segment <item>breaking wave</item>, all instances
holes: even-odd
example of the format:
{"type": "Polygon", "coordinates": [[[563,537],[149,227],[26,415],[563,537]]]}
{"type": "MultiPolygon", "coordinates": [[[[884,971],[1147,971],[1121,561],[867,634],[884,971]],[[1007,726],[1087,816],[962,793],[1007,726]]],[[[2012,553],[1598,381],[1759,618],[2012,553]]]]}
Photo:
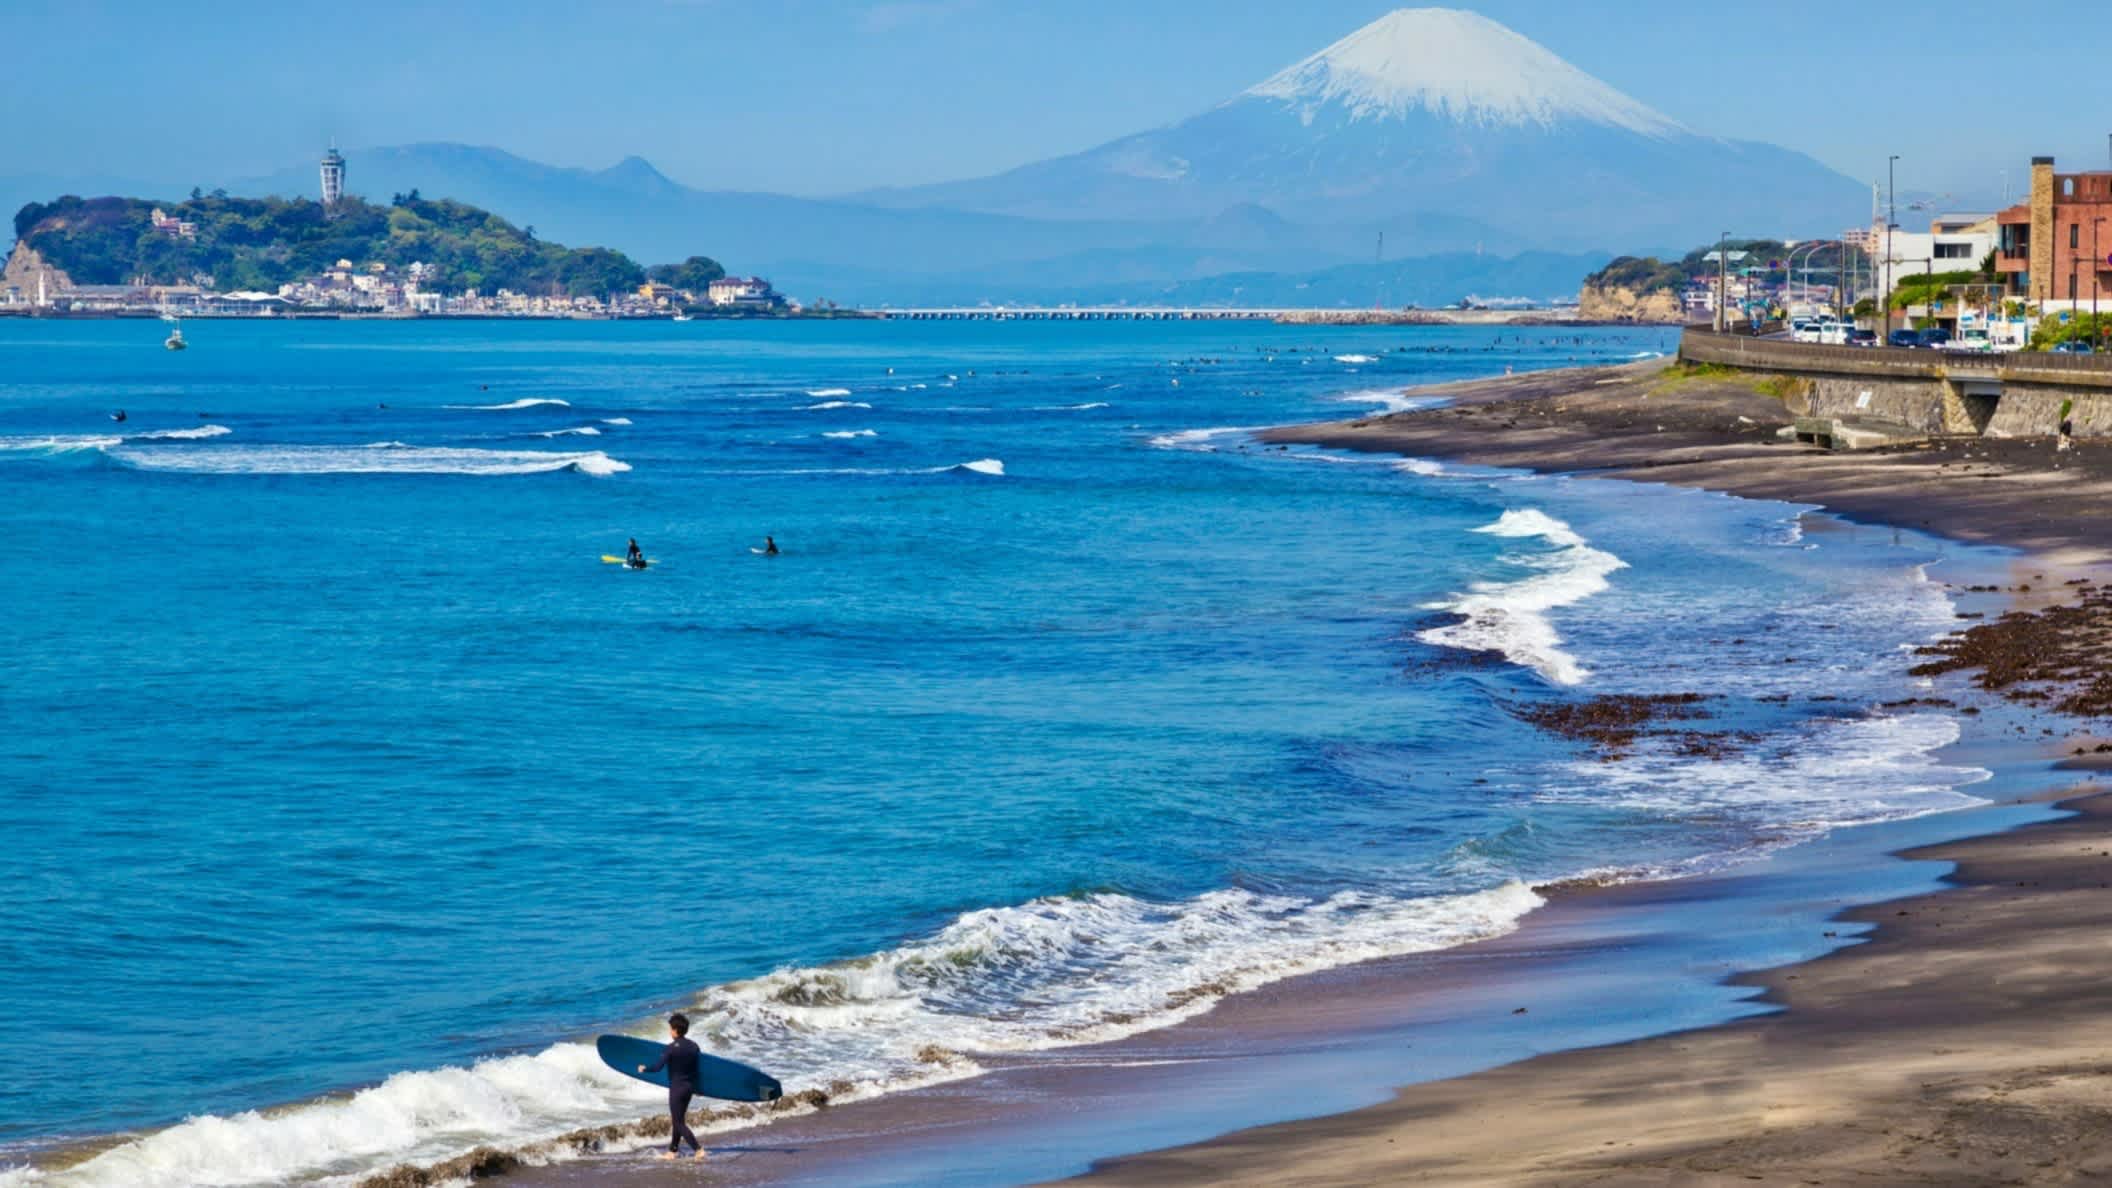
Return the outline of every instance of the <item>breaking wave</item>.
{"type": "Polygon", "coordinates": [[[821,399],[844,397],[851,395],[851,390],[847,388],[835,387],[806,390],[806,395],[812,398],[821,399]]]}
{"type": "Polygon", "coordinates": [[[601,430],[593,426],[579,426],[577,427],[535,432],[524,435],[547,439],[568,436],[601,436],[601,430]]]}
{"type": "Polygon", "coordinates": [[[1561,638],[1546,613],[1587,598],[1608,588],[1610,574],[1628,566],[1618,556],[1593,548],[1566,524],[1536,509],[1506,510],[1496,523],[1473,530],[1479,533],[1513,539],[1539,538],[1557,547],[1547,554],[1506,556],[1511,563],[1539,571],[1533,576],[1505,583],[1477,583],[1466,593],[1429,607],[1458,614],[1461,622],[1421,632],[1417,638],[1429,644],[1470,651],[1499,653],[1513,663],[1533,669],[1556,684],[1576,685],[1591,674],[1561,648],[1561,638]]]}
{"type": "Polygon", "coordinates": [[[517,475],[569,470],[602,477],[630,470],[630,466],[599,451],[570,453],[408,446],[394,441],[361,446],[308,446],[286,445],[179,449],[167,447],[119,448],[107,451],[109,458],[141,470],[217,475],[436,474],[473,475],[517,475]]]}
{"type": "Polygon", "coordinates": [[[1334,356],[1334,361],[1342,363],[1356,365],[1373,363],[1377,361],[1376,357],[1363,354],[1347,354],[1334,356]]]}
{"type": "Polygon", "coordinates": [[[872,438],[878,436],[876,431],[868,429],[823,432],[822,437],[830,439],[845,439],[872,438]]]}
{"type": "MultiPolygon", "coordinates": [[[[689,1011],[707,1048],[758,1063],[785,1082],[789,1096],[825,1086],[838,1101],[976,1073],[973,1053],[1028,1052],[1110,1040],[1165,1026],[1207,1011],[1225,996],[1300,974],[1383,957],[1447,948],[1509,932],[1543,900],[1520,882],[1477,892],[1412,899],[1349,891],[1318,900],[1226,888],[1168,904],[1114,893],[1050,898],[965,913],[932,935],[886,952],[819,966],[793,968],[704,990],[689,1011]]],[[[263,1185],[355,1177],[402,1165],[431,1165],[488,1145],[550,1157],[552,1143],[586,1127],[617,1126],[653,1115],[665,1098],[659,1090],[605,1069],[590,1044],[567,1042],[527,1055],[496,1057],[465,1066],[401,1073],[357,1093],[270,1111],[198,1117],[110,1148],[64,1170],[0,1172],[0,1184],[63,1188],[175,1188],[178,1184],[263,1185]]],[[[698,1128],[725,1129],[769,1118],[737,1107],[698,1128]]],[[[635,1147],[660,1140],[636,1126],[635,1147]]]]}
{"type": "Polygon", "coordinates": [[[0,437],[0,451],[53,455],[85,451],[105,451],[128,443],[203,440],[227,435],[233,431],[226,426],[214,424],[182,429],[159,430],[128,434],[101,434],[0,437]]]}
{"type": "Polygon", "coordinates": [[[515,411],[542,406],[570,407],[570,402],[555,398],[523,398],[505,403],[488,405],[448,405],[443,407],[454,410],[473,411],[515,411]]]}
{"type": "Polygon", "coordinates": [[[1356,403],[1377,405],[1386,414],[1405,412],[1430,407],[1440,401],[1427,397],[1414,397],[1398,391],[1375,390],[1344,395],[1336,398],[1339,403],[1356,403]]]}
{"type": "Polygon", "coordinates": [[[861,409],[869,409],[873,406],[868,403],[837,400],[832,400],[807,406],[807,411],[816,411],[848,408],[861,409]]]}

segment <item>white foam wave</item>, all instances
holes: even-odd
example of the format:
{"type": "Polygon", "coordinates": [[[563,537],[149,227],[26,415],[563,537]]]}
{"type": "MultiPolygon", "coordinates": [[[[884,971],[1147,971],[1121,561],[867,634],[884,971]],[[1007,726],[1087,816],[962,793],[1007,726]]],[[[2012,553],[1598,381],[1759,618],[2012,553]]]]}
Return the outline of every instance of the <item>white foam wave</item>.
{"type": "Polygon", "coordinates": [[[844,397],[851,395],[851,390],[847,388],[836,387],[807,390],[806,395],[813,398],[822,399],[844,397]]]}
{"type": "Polygon", "coordinates": [[[1595,807],[1630,809],[1664,819],[1718,822],[1727,817],[1749,816],[1775,833],[1787,830],[1791,841],[1841,827],[1950,811],[1983,803],[1961,789],[1992,777],[1985,768],[1946,765],[1936,755],[1961,737],[1957,721],[1943,714],[1919,712],[1904,715],[1814,720],[1792,734],[1725,755],[1684,758],[1668,745],[1645,742],[1649,760],[1609,765],[1595,760],[1576,764],[1568,781],[1550,779],[1535,798],[1548,803],[1589,803],[1595,807]]]}
{"type": "Polygon", "coordinates": [[[233,431],[227,427],[215,424],[182,429],[156,430],[130,434],[53,435],[0,437],[0,451],[48,454],[63,454],[84,451],[105,451],[132,442],[164,442],[202,440],[227,435],[233,431]]]}
{"type": "Polygon", "coordinates": [[[993,459],[982,459],[962,463],[954,469],[993,476],[1002,476],[1006,473],[1004,464],[1001,460],[993,459]]]}
{"type": "Polygon", "coordinates": [[[1158,448],[1213,452],[1218,449],[1220,439],[1250,434],[1259,431],[1259,427],[1218,427],[1186,430],[1154,436],[1147,443],[1158,448]]]}
{"type": "Polygon", "coordinates": [[[849,408],[858,409],[871,409],[872,405],[870,403],[833,400],[807,406],[807,411],[819,411],[849,408]]]}
{"type": "Polygon", "coordinates": [[[1334,356],[1334,360],[1341,363],[1354,365],[1369,364],[1377,361],[1376,357],[1363,354],[1347,354],[1334,356]]]}
{"type": "Polygon", "coordinates": [[[1446,469],[1439,463],[1431,460],[1411,458],[1395,463],[1394,469],[1401,472],[1428,477],[1444,474],[1446,469]]]}
{"type": "Polygon", "coordinates": [[[470,411],[517,411],[541,406],[570,407],[570,402],[555,398],[523,398],[505,403],[488,405],[446,405],[447,409],[470,411]]]}
{"type": "Polygon", "coordinates": [[[630,466],[601,452],[567,453],[408,446],[391,442],[357,447],[335,446],[262,446],[177,449],[166,447],[126,447],[109,451],[109,457],[144,470],[219,475],[433,474],[478,475],[517,475],[569,470],[602,477],[630,470],[630,466]]]}
{"type": "Polygon", "coordinates": [[[610,417],[601,419],[602,424],[613,426],[630,426],[634,423],[629,417],[610,417]]]}
{"type": "Polygon", "coordinates": [[[577,427],[536,432],[526,435],[547,439],[568,436],[601,436],[601,430],[593,426],[579,426],[577,427]]]}
{"type": "Polygon", "coordinates": [[[824,438],[841,440],[846,439],[869,438],[877,437],[877,432],[869,429],[846,431],[829,431],[822,434],[824,438]]]}
{"type": "Polygon", "coordinates": [[[1479,533],[1513,539],[1540,538],[1557,547],[1553,553],[1507,558],[1513,563],[1541,571],[1530,577],[1508,583],[1478,583],[1466,593],[1429,607],[1461,615],[1461,622],[1421,632],[1418,638],[1433,645],[1482,652],[1496,652],[1558,684],[1577,685],[1591,674],[1561,648],[1561,637],[1547,617],[1549,611],[1587,598],[1609,588],[1609,575],[1628,566],[1618,556],[1592,547],[1566,524],[1536,509],[1506,510],[1496,523],[1473,530],[1479,533]]]}
{"type": "Polygon", "coordinates": [[[225,425],[210,424],[190,428],[153,431],[128,435],[125,440],[132,441],[194,440],[211,438],[230,434],[232,430],[225,425]]]}
{"type": "Polygon", "coordinates": [[[1384,413],[1401,413],[1427,407],[1437,402],[1427,397],[1413,397],[1398,391],[1375,390],[1344,395],[1335,399],[1342,403],[1356,403],[1378,405],[1384,413]]]}
{"type": "MultiPolygon", "coordinates": [[[[1412,899],[1346,891],[1320,901],[1227,888],[1169,904],[1115,894],[1051,898],[966,913],[932,936],[886,952],[832,965],[793,968],[703,991],[690,1012],[707,1047],[769,1068],[793,1093],[841,1079],[853,1083],[854,1097],[978,1072],[971,1060],[937,1072],[920,1057],[931,1047],[962,1053],[1038,1051],[1119,1038],[1202,1014],[1227,995],[1314,970],[1457,945],[1506,933],[1543,900],[1515,881],[1475,893],[1412,899]]],[[[273,1111],[199,1117],[119,1145],[64,1170],[27,1173],[21,1181],[51,1188],[174,1188],[179,1185],[257,1185],[355,1177],[397,1164],[430,1164],[484,1145],[513,1149],[578,1129],[651,1116],[663,1099],[655,1088],[611,1072],[586,1043],[561,1043],[531,1055],[500,1057],[461,1067],[402,1073],[353,1095],[273,1111]]]]}
{"type": "Polygon", "coordinates": [[[1077,404],[1050,406],[1037,406],[1031,411],[1086,411],[1107,408],[1111,406],[1108,402],[1089,402],[1077,404]]]}

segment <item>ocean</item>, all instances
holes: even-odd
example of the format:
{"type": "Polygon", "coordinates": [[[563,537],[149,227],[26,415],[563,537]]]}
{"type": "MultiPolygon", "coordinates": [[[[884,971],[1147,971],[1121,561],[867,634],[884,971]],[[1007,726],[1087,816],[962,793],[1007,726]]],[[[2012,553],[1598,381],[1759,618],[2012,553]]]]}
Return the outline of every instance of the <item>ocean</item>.
{"type": "Polygon", "coordinates": [[[1838,828],[1968,806],[1983,772],[1943,760],[1959,723],[1942,707],[1870,708],[1902,696],[1908,649],[1954,623],[1927,538],[1806,535],[1802,508],[1687,491],[1258,445],[1254,428],[1414,406],[1409,385],[1664,354],[1675,334],[1651,329],[1299,327],[1234,323],[195,323],[175,354],[151,323],[0,321],[0,601],[11,613],[0,715],[0,1168],[3,1185],[322,1184],[653,1114],[657,1091],[599,1067],[590,1037],[689,1009],[707,1046],[842,1098],[973,1074],[975,1054],[1047,1051],[1170,1025],[1242,989],[1368,958],[1447,947],[1514,929],[1556,880],[1661,878],[1713,870],[1838,828]],[[1616,763],[1530,723],[1536,709],[1608,693],[1699,694],[1736,747],[1647,738],[1616,763]],[[656,564],[642,573],[602,562],[634,537],[656,564]]]}

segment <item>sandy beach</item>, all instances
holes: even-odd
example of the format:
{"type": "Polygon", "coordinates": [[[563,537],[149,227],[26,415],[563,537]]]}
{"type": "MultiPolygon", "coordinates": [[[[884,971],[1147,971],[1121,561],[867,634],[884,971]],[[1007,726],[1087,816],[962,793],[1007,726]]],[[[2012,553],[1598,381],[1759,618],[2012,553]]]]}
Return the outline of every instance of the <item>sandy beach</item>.
{"type": "MultiPolygon", "coordinates": [[[[1734,979],[1761,988],[1780,1013],[1616,1046],[1548,1055],[1467,1077],[1408,1086],[1382,1107],[1238,1133],[1205,1144],[1104,1163],[1090,1179],[1107,1184],[2069,1184],[2112,1180],[2112,958],[2102,939],[2112,905],[2112,796],[2077,790],[2070,818],[1907,854],[1958,864],[1948,890],[1843,914],[1874,929],[1868,942],[1813,961],[1734,979]]],[[[2097,442],[2058,455],[2047,440],[1984,440],[1839,455],[1776,442],[1775,431],[1790,419],[1782,404],[1747,377],[1691,375],[1657,364],[1563,372],[1417,391],[1449,399],[1444,408],[1269,432],[1265,440],[1692,486],[1823,506],[1839,515],[2027,550],[2005,595],[2016,608],[1934,650],[1928,673],[1972,671],[1974,685],[2025,706],[2057,703],[2072,714],[2097,715],[2106,624],[2093,572],[2107,558],[2108,456],[2097,442]]],[[[2104,752],[2068,737],[2059,767],[2080,773],[2103,766],[2104,752]]],[[[2078,719],[2064,716],[2028,732],[2069,735],[2078,719]]]]}
{"type": "Polygon", "coordinates": [[[1850,885],[1857,875],[1839,866],[1809,876],[1822,897],[1792,909],[1779,880],[1753,871],[1672,882],[1549,889],[1550,902],[1514,935],[1450,951],[1338,970],[1227,999],[1205,1017],[1058,1061],[991,1062],[986,1076],[729,1133],[708,1171],[649,1166],[622,1155],[518,1171],[527,1184],[850,1182],[867,1173],[914,1183],[919,1151],[1010,1141],[1067,1114],[1113,1147],[1153,1145],[1122,1128],[1140,1100],[1193,1095],[1199,1115],[1236,1120],[1239,1076],[1314,1084],[1314,1051],[1366,1049],[1425,1079],[1365,1109],[1314,1097],[1317,1116],[1100,1164],[1087,1179],[1117,1184],[1902,1184],[2087,1183],[2111,1174],[2112,958],[2102,941],[2112,874],[2112,796],[2094,791],[2104,757],[2076,719],[2048,714],[2055,686],[2079,694],[2112,632],[2112,609],[2092,577],[2106,550],[2106,460],[2090,442],[2056,458],[2046,442],[1994,441],[1846,456],[1775,443],[1783,403],[1738,377],[1678,375],[1660,362],[1422,389],[1448,399],[1442,408],[1267,432],[1266,441],[1686,485],[1822,506],[1879,531],[1901,524],[1976,542],[2028,544],[1997,583],[1960,588],[1961,635],[1927,651],[1926,666],[1974,723],[1961,753],[2067,805],[2063,819],[2025,826],[1985,813],[1956,815],[1951,840],[1901,853],[1933,867],[1911,898],[1850,885]],[[1726,995],[1758,994],[1742,1020],[1690,1022],[1650,996],[1649,970],[1706,965],[1684,934],[1755,925],[1754,916],[1796,914],[1816,957],[1763,972],[1704,975],[1726,995]],[[1582,1018],[1632,999],[1640,1029],[1609,1044],[1578,1043],[1582,1018]],[[1445,1080],[1446,1041],[1478,1049],[1476,1070],[1445,1080]],[[1135,1068],[1121,1089],[1106,1086],[1105,1068],[1135,1068]]]}
{"type": "Polygon", "coordinates": [[[2070,803],[2076,817],[1914,854],[1959,863],[1954,890],[1851,912],[1847,918],[1877,925],[1872,941],[1814,962],[1749,977],[1782,1012],[1704,1031],[1539,1058],[1466,1078],[1412,1086],[1382,1107],[1326,1119],[1250,1131],[1205,1145],[1108,1163],[1092,1180],[1115,1185],[1224,1184],[2002,1184],[2104,1183],[2112,1174],[2112,961],[2103,940],[2112,865],[2112,798],[2098,793],[2070,803]]]}

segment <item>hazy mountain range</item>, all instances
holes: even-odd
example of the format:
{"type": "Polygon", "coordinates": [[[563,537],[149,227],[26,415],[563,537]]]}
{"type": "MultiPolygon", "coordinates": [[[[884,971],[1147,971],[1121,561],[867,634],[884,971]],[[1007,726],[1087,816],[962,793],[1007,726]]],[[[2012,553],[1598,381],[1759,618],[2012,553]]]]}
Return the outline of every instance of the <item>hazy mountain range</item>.
{"type": "MultiPolygon", "coordinates": [[[[682,186],[635,156],[602,171],[553,167],[484,146],[422,144],[349,151],[349,188],[376,200],[413,189],[483,205],[563,243],[614,246],[649,264],[708,253],[735,271],[764,273],[794,295],[859,303],[1006,300],[1159,300],[1277,304],[1445,303],[1469,294],[1555,296],[1617,252],[1681,251],[1726,229],[1798,237],[1836,234],[1868,209],[1865,188],[1792,150],[1701,135],[1589,76],[1525,37],[1471,12],[1401,9],[1190,120],[984,178],[820,199],[682,186]]],[[[316,168],[305,161],[270,176],[227,181],[234,193],[313,194],[316,168]]],[[[0,202],[19,204],[94,180],[0,179],[0,202]]],[[[127,184],[133,193],[174,196],[190,189],[127,184]]]]}

